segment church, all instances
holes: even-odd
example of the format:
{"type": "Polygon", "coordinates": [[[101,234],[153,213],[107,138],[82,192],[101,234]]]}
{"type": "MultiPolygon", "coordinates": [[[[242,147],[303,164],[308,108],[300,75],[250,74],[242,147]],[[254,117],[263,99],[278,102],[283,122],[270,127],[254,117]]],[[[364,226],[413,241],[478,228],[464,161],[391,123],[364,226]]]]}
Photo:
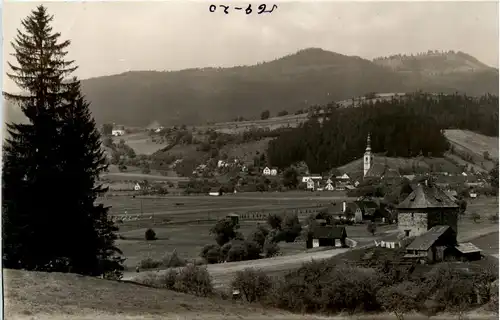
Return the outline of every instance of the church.
{"type": "Polygon", "coordinates": [[[374,160],[374,156],[371,149],[371,136],[369,133],[367,139],[367,144],[363,159],[363,179],[381,179],[400,178],[401,176],[398,170],[390,168],[387,164],[375,163],[374,160]]]}

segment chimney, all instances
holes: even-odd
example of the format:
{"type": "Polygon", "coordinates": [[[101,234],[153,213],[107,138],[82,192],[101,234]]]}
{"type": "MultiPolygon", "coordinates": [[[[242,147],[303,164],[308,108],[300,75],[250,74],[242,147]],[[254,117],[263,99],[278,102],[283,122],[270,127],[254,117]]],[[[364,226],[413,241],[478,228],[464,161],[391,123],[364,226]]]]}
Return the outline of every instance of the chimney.
{"type": "Polygon", "coordinates": [[[345,214],[346,210],[346,201],[343,201],[343,211],[345,214]]]}

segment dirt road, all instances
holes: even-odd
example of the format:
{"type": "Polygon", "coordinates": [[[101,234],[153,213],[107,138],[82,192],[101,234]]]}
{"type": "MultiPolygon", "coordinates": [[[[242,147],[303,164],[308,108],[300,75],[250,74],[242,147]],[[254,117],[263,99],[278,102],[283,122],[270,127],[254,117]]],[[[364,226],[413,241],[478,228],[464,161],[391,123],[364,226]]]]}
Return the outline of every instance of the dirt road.
{"type": "MultiPolygon", "coordinates": [[[[226,286],[233,279],[237,271],[241,271],[247,268],[251,268],[260,269],[270,273],[286,270],[291,270],[299,267],[305,262],[310,261],[313,259],[320,260],[332,257],[350,250],[351,249],[333,249],[329,250],[303,253],[289,256],[281,256],[272,258],[249,261],[224,263],[220,264],[208,265],[207,268],[213,279],[215,287],[226,286]]],[[[135,272],[125,272],[124,275],[123,280],[130,281],[138,281],[147,274],[152,272],[163,273],[167,271],[162,270],[160,271],[149,271],[137,273],[135,272]]]]}
{"type": "MultiPolygon", "coordinates": [[[[286,270],[292,270],[299,267],[304,263],[313,259],[320,260],[329,258],[345,252],[351,249],[332,249],[321,251],[300,253],[295,255],[285,256],[249,261],[224,263],[220,264],[208,265],[207,268],[213,279],[215,287],[226,286],[234,277],[237,271],[241,271],[247,268],[253,268],[260,269],[269,273],[273,273],[286,270]]],[[[463,242],[469,241],[477,237],[494,232],[498,232],[499,226],[496,224],[484,226],[481,230],[465,231],[458,234],[458,241],[463,242]]],[[[165,273],[165,269],[159,271],[131,272],[125,272],[122,280],[133,281],[137,281],[146,275],[152,272],[165,273]]],[[[367,245],[372,246],[373,244],[367,245]]]]}

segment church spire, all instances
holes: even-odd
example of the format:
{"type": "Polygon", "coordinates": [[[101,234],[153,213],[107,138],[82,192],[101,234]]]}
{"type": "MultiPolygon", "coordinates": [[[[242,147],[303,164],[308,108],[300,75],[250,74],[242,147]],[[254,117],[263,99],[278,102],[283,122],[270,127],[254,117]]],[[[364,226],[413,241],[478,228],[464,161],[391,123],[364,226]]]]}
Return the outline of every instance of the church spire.
{"type": "Polygon", "coordinates": [[[367,137],[367,141],[366,152],[370,152],[371,150],[371,134],[369,133],[367,137]]]}

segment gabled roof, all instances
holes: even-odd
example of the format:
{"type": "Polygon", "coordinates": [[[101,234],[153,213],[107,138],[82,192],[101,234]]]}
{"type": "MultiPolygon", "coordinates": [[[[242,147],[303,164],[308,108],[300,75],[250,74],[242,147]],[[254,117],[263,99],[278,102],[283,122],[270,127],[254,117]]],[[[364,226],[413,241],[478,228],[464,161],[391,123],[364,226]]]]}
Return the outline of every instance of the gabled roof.
{"type": "Polygon", "coordinates": [[[346,231],[345,227],[327,226],[316,226],[313,231],[313,238],[324,238],[335,239],[339,239],[346,235],[346,231]]]}
{"type": "Polygon", "coordinates": [[[449,226],[439,225],[440,226],[435,226],[429,230],[425,233],[418,237],[411,243],[407,246],[406,250],[412,250],[425,251],[429,249],[450,227],[449,226]]]}
{"type": "Polygon", "coordinates": [[[383,177],[386,178],[400,178],[401,176],[398,169],[387,168],[384,173],[383,177]]]}
{"type": "Polygon", "coordinates": [[[367,172],[365,176],[367,178],[380,178],[383,176],[386,169],[386,167],[382,164],[380,164],[374,163],[367,172]]]}
{"type": "Polygon", "coordinates": [[[418,184],[410,195],[397,206],[398,209],[414,209],[437,208],[458,208],[458,205],[442,190],[435,186],[428,186],[424,184],[418,184]]]}

